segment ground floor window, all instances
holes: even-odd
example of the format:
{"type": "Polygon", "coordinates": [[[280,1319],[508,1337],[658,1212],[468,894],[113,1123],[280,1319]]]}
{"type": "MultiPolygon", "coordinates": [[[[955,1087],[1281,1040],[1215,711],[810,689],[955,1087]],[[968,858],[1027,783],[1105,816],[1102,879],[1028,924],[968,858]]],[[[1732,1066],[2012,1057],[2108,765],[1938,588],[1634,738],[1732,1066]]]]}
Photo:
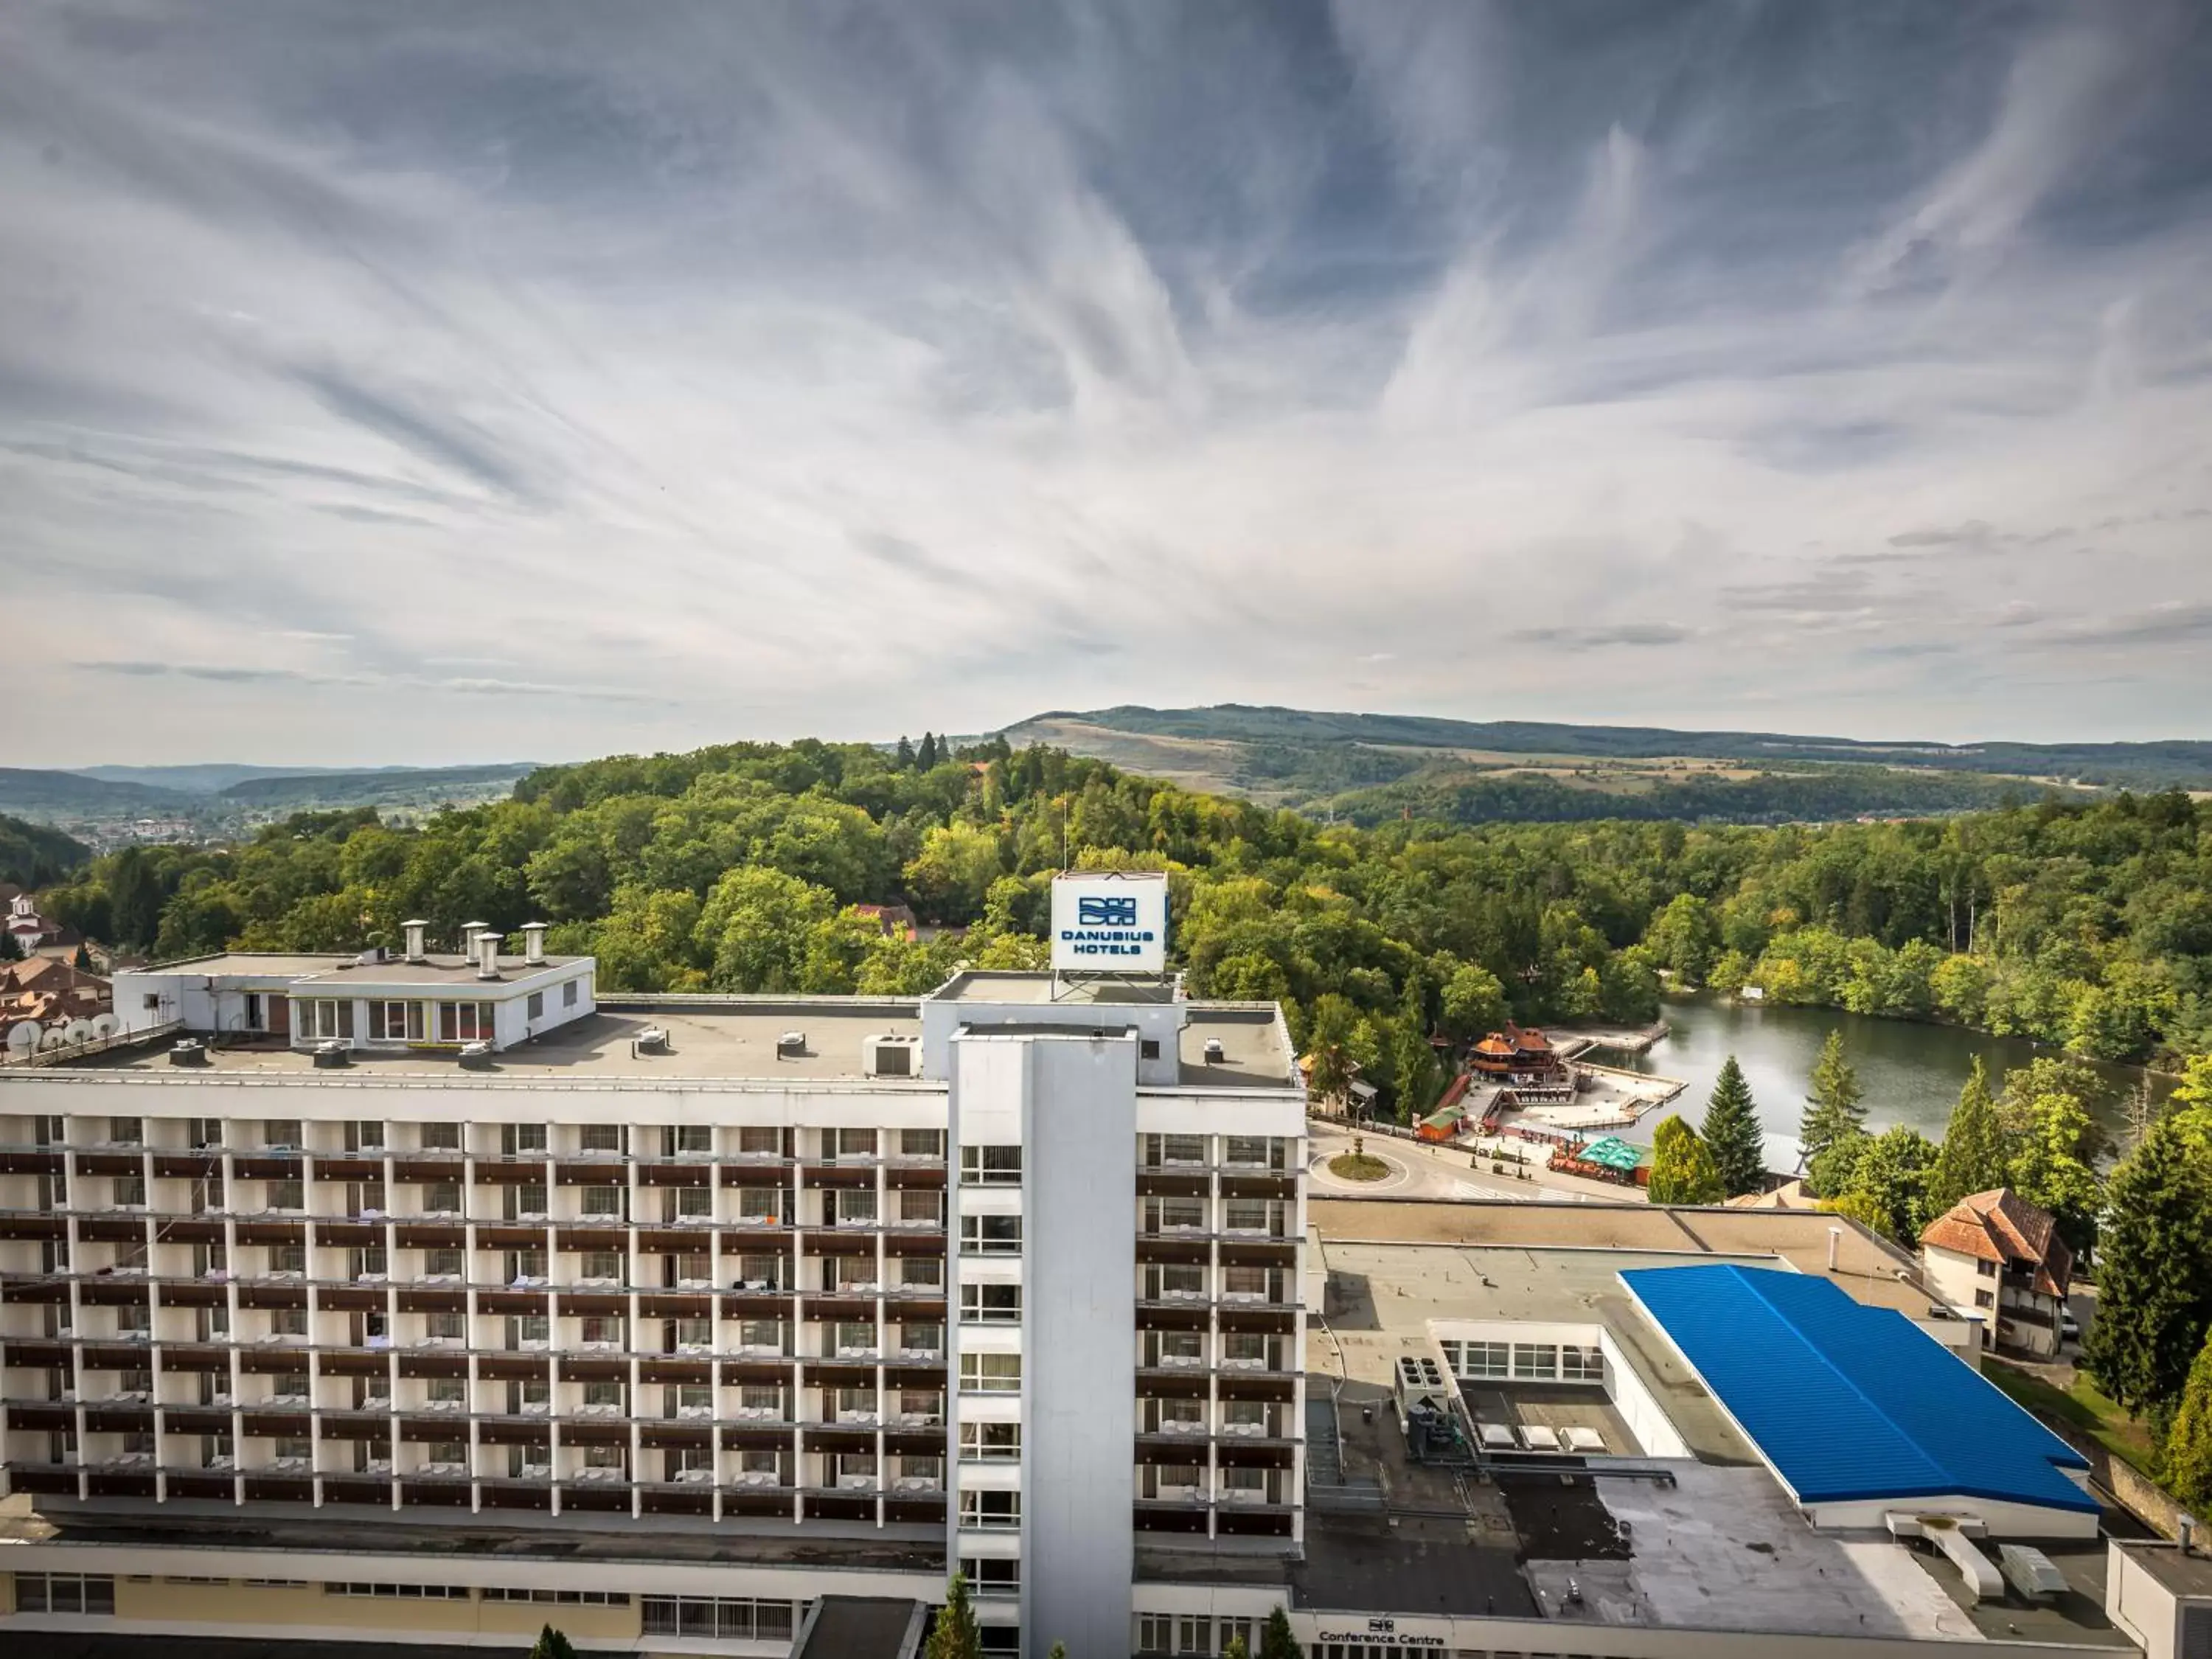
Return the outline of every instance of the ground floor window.
{"type": "Polygon", "coordinates": [[[449,1042],[489,1040],[494,1036],[494,1007],[488,1003],[469,1002],[442,1002],[438,1004],[439,1041],[449,1042]]]}
{"type": "Polygon", "coordinates": [[[1586,1348],[1564,1345],[1560,1351],[1560,1375],[1563,1381],[1593,1382],[1601,1382],[1604,1379],[1604,1364],[1601,1349],[1595,1347],[1586,1348]]]}
{"type": "Polygon", "coordinates": [[[1503,1378],[1510,1376],[1509,1346],[1504,1342],[1444,1340],[1442,1345],[1449,1368],[1457,1377],[1503,1378]]]}
{"type": "Polygon", "coordinates": [[[22,1613],[114,1614],[114,1581],[111,1576],[20,1572],[15,1575],[16,1611],[22,1613]]]}
{"type": "Polygon", "coordinates": [[[642,1598],[642,1632],[647,1635],[675,1636],[702,1639],[790,1642],[795,1631],[794,1606],[789,1601],[744,1599],[648,1595],[642,1598]]]}
{"type": "Polygon", "coordinates": [[[414,1001],[372,1001],[369,1006],[369,1035],[374,1039],[389,1041],[422,1041],[425,1034],[424,1005],[414,1001]]]}

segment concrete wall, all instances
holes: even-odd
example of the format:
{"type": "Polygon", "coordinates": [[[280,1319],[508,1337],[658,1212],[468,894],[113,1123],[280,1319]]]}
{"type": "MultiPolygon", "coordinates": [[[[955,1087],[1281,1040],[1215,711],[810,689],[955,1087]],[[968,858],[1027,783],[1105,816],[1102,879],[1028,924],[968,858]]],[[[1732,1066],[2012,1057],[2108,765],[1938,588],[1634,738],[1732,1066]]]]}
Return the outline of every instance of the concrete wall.
{"type": "Polygon", "coordinates": [[[1600,1329],[1600,1346],[1605,1357],[1607,1395],[1647,1455],[1661,1458],[1687,1458],[1692,1454],[1641,1375],[1609,1331],[1600,1329]]]}
{"type": "Polygon", "coordinates": [[[1811,1525],[1827,1529],[1883,1528],[1889,1513],[1948,1515],[1978,1519],[1985,1524],[1994,1540],[2089,1539],[2099,1535],[2100,1522],[2096,1511],[2080,1512],[1958,1494],[1923,1497],[1889,1498],[1856,1502],[1837,1502],[1801,1506],[1811,1525]]]}
{"type": "Polygon", "coordinates": [[[1025,1118],[1024,1472],[1023,1511],[1024,1650],[1038,1656],[1060,1640],[1074,1654],[1125,1652],[1131,1636],[1135,1340],[1132,1331],[1137,1042],[1132,1038],[1054,1037],[1031,1040],[1025,1118]]]}

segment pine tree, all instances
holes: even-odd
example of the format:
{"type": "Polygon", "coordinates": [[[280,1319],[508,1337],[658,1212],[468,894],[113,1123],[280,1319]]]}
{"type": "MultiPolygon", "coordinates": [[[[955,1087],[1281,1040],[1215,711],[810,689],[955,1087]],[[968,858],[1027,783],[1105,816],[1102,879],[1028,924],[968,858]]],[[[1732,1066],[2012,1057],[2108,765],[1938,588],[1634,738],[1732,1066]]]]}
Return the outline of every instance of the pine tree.
{"type": "Polygon", "coordinates": [[[1700,1205],[1717,1203],[1725,1194],[1710,1149],[1686,1120],[1675,1116],[1662,1120],[1654,1133],[1654,1156],[1648,1187],[1650,1201],[1663,1205],[1700,1205]]]}
{"type": "Polygon", "coordinates": [[[1279,1605],[1269,1615],[1262,1634],[1260,1659],[1304,1659],[1303,1650],[1293,1637],[1285,1610],[1279,1605]]]}
{"type": "Polygon", "coordinates": [[[529,1655],[529,1659],[577,1659],[576,1650],[564,1633],[549,1624],[544,1626],[529,1655]]]}
{"type": "Polygon", "coordinates": [[[933,769],[938,763],[939,757],[938,743],[933,734],[926,731],[917,754],[916,763],[919,769],[925,772],[933,769]]]}
{"type": "Polygon", "coordinates": [[[2166,1486],[2179,1501],[2200,1515],[2212,1506],[2212,1335],[2196,1357],[2165,1443],[2162,1469],[2166,1486]]]}
{"type": "Polygon", "coordinates": [[[939,1610],[925,1649],[925,1659],[981,1659],[980,1633],[964,1574],[956,1571],[948,1583],[945,1605],[939,1610]]]}
{"type": "Polygon", "coordinates": [[[2013,1153],[1989,1088],[1984,1062],[1977,1056],[1952,1115],[1926,1192],[1927,1213],[1932,1218],[1942,1215],[1966,1196],[2005,1186],[2009,1176],[2013,1153]]]}
{"type": "Polygon", "coordinates": [[[1711,1093],[1701,1130],[1727,1197],[1759,1191],[1764,1188],[1765,1174],[1763,1135],[1751,1091],[1735,1057],[1731,1054],[1726,1060],[1711,1093]]]}
{"type": "Polygon", "coordinates": [[[2141,1412],[2176,1400],[2212,1325],[2212,1176],[2171,1117],[2154,1126],[2136,1150],[2117,1167],[2107,1183],[2106,1214],[2099,1241],[2098,1309],[2082,1349],[2082,1362],[2114,1401],[2141,1412]]]}
{"type": "Polygon", "coordinates": [[[914,746],[903,732],[898,739],[895,755],[895,763],[899,770],[911,770],[915,767],[916,757],[914,746]]]}
{"type": "Polygon", "coordinates": [[[1866,1113],[1861,1103],[1861,1090],[1855,1071],[1843,1055],[1840,1031],[1831,1030],[1813,1073],[1808,1108],[1800,1124],[1801,1168],[1810,1170],[1813,1161],[1831,1146],[1863,1131],[1866,1113]]]}

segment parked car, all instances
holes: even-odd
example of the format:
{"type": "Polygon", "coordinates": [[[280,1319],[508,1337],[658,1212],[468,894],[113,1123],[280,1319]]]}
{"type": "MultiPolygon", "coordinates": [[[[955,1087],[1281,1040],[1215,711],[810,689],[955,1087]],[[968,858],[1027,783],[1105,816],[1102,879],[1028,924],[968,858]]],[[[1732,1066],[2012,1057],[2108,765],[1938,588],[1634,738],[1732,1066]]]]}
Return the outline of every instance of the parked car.
{"type": "Polygon", "coordinates": [[[2062,1311],[2058,1317],[2059,1333],[2063,1342],[2078,1342],[2081,1337],[2081,1328],[2079,1323],[2070,1312],[2062,1311]]]}

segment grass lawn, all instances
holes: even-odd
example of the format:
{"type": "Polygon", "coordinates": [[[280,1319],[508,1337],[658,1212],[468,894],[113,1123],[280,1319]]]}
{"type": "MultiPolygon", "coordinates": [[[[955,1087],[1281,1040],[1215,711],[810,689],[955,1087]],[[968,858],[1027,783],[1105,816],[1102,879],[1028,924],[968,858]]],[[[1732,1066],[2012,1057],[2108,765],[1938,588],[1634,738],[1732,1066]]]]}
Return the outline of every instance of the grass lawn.
{"type": "Polygon", "coordinates": [[[1383,1179],[1391,1173],[1391,1167],[1382,1159],[1366,1153],[1345,1152],[1332,1158],[1328,1166],[1330,1173],[1339,1178],[1350,1181],[1368,1182],[1383,1179]]]}
{"type": "Polygon", "coordinates": [[[2153,1480],[2158,1478],[2158,1456],[2148,1428],[2104,1395],[2086,1376],[2078,1375],[2071,1389],[2064,1390],[1996,1359],[1984,1358],[1983,1373],[2017,1402],[2033,1411],[2062,1421],[2095,1438],[2113,1454],[2153,1480]]]}

